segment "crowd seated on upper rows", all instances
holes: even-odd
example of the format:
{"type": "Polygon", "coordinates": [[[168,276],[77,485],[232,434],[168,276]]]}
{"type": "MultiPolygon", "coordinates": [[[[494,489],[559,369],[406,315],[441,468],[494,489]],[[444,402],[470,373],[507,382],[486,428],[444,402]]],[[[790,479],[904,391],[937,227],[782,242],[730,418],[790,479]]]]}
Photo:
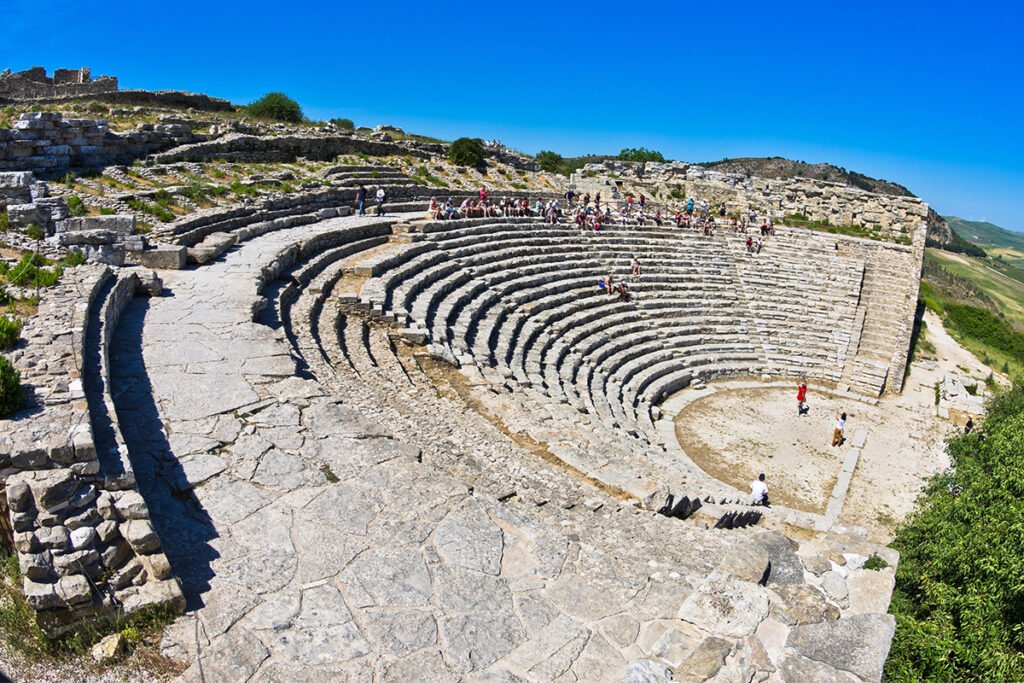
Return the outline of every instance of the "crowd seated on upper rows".
{"type": "MultiPolygon", "coordinates": [[[[486,188],[480,187],[477,198],[467,197],[457,205],[453,197],[441,204],[436,197],[430,199],[427,214],[431,220],[540,216],[547,223],[558,224],[565,218],[572,220],[581,231],[599,232],[603,227],[612,224],[663,227],[670,219],[677,228],[689,229],[706,236],[714,236],[716,230],[731,229],[734,234],[747,234],[749,227],[758,226],[762,238],[775,237],[775,227],[771,217],[763,217],[759,224],[757,214],[752,208],[744,215],[734,214],[729,216],[726,205],[723,201],[713,209],[707,200],[687,199],[684,209],[674,211],[671,217],[664,215],[661,208],[650,210],[646,198],[641,194],[638,200],[628,193],[624,203],[615,211],[607,201],[603,206],[599,192],[592,199],[589,193],[579,196],[571,190],[567,191],[562,200],[554,199],[545,202],[538,198],[531,204],[527,198],[504,197],[496,202],[492,201],[486,188]]],[[[746,252],[759,253],[764,244],[764,239],[747,239],[746,252]]]]}

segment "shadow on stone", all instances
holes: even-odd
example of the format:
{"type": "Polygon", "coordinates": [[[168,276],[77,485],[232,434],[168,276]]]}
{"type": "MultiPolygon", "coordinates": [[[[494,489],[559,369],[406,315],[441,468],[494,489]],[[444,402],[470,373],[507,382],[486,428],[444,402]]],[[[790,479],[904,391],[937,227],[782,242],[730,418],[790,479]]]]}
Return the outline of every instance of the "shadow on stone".
{"type": "Polygon", "coordinates": [[[159,535],[166,555],[176,576],[180,579],[189,611],[202,606],[201,595],[209,589],[209,582],[213,575],[211,564],[219,555],[209,542],[218,536],[212,522],[191,489],[176,492],[171,482],[185,480],[185,473],[167,440],[142,353],[143,326],[149,306],[149,298],[135,298],[124,310],[110,347],[111,390],[121,430],[128,449],[138,488],[149,508],[152,524],[159,535]]]}

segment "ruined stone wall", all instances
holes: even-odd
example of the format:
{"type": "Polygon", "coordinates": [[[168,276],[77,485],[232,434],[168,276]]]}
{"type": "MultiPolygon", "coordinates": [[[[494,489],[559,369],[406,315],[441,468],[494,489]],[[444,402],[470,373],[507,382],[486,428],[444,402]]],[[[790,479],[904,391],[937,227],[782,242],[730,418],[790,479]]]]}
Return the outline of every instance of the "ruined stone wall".
{"type": "Polygon", "coordinates": [[[779,180],[724,173],[685,163],[631,163],[614,161],[588,165],[572,177],[579,193],[601,191],[604,199],[620,197],[627,191],[644,192],[649,198],[660,202],[681,204],[688,197],[707,201],[714,207],[724,201],[729,211],[746,212],[753,208],[760,216],[770,215],[777,222],[787,215],[800,213],[812,220],[827,220],[834,225],[856,225],[876,229],[877,237],[903,244],[911,244],[928,215],[928,206],[918,198],[876,194],[837,183],[803,178],[779,180]]]}
{"type": "Polygon", "coordinates": [[[51,636],[62,634],[82,618],[104,618],[156,604],[182,609],[185,601],[150,520],[147,506],[135,486],[135,478],[109,397],[107,350],[111,332],[125,306],[137,293],[154,294],[161,285],[151,274],[121,271],[116,276],[105,266],[84,266],[68,270],[59,284],[45,292],[38,314],[27,320],[22,345],[10,354],[29,393],[29,406],[0,423],[0,510],[9,516],[26,598],[36,612],[40,626],[51,636]]]}
{"type": "Polygon", "coordinates": [[[105,121],[85,119],[64,119],[61,114],[53,112],[24,113],[14,124],[14,129],[0,129],[0,171],[29,171],[46,176],[59,176],[70,170],[97,168],[114,164],[128,164],[149,154],[176,146],[190,143],[206,138],[192,134],[190,125],[178,123],[168,124],[142,124],[135,130],[120,134],[110,132],[105,121]]]}
{"type": "Polygon", "coordinates": [[[21,72],[0,74],[0,97],[12,101],[32,100],[53,97],[79,97],[118,91],[118,81],[116,77],[102,76],[93,81],[90,69],[57,69],[52,78],[48,77],[43,67],[35,67],[21,72]]]}

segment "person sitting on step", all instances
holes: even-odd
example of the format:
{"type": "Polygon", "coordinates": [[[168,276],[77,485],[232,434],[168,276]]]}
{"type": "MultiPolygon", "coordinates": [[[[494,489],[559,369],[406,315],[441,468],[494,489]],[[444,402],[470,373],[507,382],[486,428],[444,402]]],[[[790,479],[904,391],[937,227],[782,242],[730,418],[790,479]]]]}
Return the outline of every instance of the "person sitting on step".
{"type": "Polygon", "coordinates": [[[615,287],[615,291],[618,295],[619,302],[627,302],[631,300],[631,294],[626,283],[622,282],[615,287]]]}
{"type": "Polygon", "coordinates": [[[768,488],[765,482],[766,478],[765,473],[760,473],[757,480],[751,482],[751,501],[753,505],[766,506],[770,506],[768,495],[768,488]]]}
{"type": "Polygon", "coordinates": [[[428,208],[428,217],[434,220],[441,220],[445,218],[442,208],[434,197],[431,197],[428,208]]]}

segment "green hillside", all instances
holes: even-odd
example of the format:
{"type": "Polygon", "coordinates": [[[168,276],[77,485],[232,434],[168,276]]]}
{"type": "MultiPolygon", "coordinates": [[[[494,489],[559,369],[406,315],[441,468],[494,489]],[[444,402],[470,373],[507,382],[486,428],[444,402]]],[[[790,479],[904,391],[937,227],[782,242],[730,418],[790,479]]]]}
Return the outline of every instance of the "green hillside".
{"type": "Polygon", "coordinates": [[[944,217],[957,234],[970,243],[984,248],[991,258],[992,266],[1010,277],[1020,280],[1024,265],[1024,233],[1009,230],[988,222],[980,221],[970,221],[957,217],[944,217]]]}
{"type": "Polygon", "coordinates": [[[945,216],[947,223],[965,239],[974,244],[985,247],[1006,247],[1024,251],[1024,232],[1018,232],[1006,229],[991,223],[982,221],[972,221],[953,216],[945,216]]]}

